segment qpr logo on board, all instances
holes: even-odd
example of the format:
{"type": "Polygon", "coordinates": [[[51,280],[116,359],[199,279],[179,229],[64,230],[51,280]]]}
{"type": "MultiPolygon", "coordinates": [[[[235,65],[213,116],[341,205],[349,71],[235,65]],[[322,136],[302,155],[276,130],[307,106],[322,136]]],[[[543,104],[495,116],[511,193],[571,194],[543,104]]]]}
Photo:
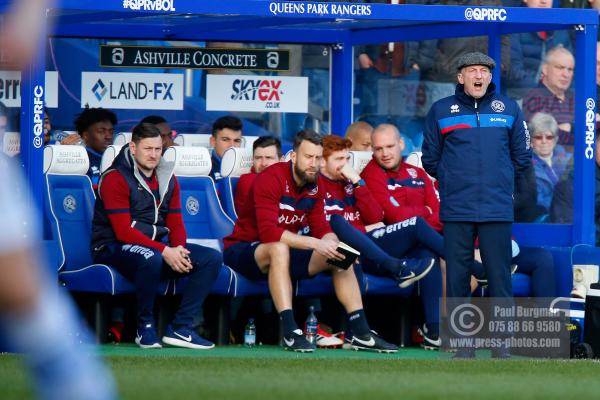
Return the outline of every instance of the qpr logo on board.
{"type": "Polygon", "coordinates": [[[502,101],[498,100],[494,100],[493,102],[492,100],[491,106],[492,110],[499,113],[504,111],[505,109],[505,105],[502,101]]]}
{"type": "Polygon", "coordinates": [[[594,155],[594,151],[593,147],[595,134],[595,125],[596,121],[595,106],[595,100],[589,97],[586,101],[586,111],[585,128],[586,126],[585,143],[586,146],[585,151],[585,155],[586,159],[593,159],[594,155]]]}
{"type": "Polygon", "coordinates": [[[194,197],[193,196],[189,196],[186,200],[186,208],[187,212],[191,215],[197,215],[199,211],[199,201],[194,197]]]}
{"type": "Polygon", "coordinates": [[[507,18],[507,13],[505,9],[499,8],[467,8],[464,15],[466,20],[485,21],[505,21],[507,18]]]}
{"type": "Polygon", "coordinates": [[[63,208],[67,213],[71,214],[75,212],[77,207],[76,199],[71,195],[68,195],[64,197],[63,202],[63,208]]]}

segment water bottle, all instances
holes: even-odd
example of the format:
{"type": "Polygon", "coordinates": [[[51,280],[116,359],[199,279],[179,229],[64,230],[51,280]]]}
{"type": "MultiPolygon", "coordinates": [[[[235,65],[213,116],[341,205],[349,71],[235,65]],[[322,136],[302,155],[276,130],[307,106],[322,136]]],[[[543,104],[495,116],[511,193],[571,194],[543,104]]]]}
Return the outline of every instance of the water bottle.
{"type": "Polygon", "coordinates": [[[318,322],[314,312],[314,306],[309,306],[309,314],[306,320],[305,327],[305,336],[308,342],[315,343],[316,339],[318,322]]]}
{"type": "Polygon", "coordinates": [[[253,318],[250,318],[246,326],[245,325],[244,341],[244,345],[248,347],[254,347],[256,343],[256,329],[253,318]]]}

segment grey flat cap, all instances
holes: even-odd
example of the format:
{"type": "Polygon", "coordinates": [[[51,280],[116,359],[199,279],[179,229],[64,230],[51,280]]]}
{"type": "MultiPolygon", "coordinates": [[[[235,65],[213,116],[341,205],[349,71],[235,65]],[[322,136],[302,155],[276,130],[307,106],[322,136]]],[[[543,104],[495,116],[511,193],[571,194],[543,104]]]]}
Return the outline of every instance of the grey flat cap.
{"type": "Polygon", "coordinates": [[[458,60],[457,65],[457,70],[461,70],[464,67],[474,65],[480,65],[487,66],[491,70],[493,70],[496,64],[494,60],[487,55],[480,52],[469,52],[471,53],[466,53],[461,56],[458,60]]]}

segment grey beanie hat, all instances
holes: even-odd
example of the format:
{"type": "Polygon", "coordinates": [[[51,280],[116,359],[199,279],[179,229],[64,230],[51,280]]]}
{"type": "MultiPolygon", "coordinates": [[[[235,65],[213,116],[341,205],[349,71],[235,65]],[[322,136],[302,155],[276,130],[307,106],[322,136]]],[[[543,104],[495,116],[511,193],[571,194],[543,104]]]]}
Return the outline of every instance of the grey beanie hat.
{"type": "Polygon", "coordinates": [[[474,65],[480,65],[487,66],[492,71],[496,65],[495,61],[487,55],[480,52],[470,52],[464,54],[459,57],[457,64],[457,70],[460,71],[464,67],[474,65]]]}

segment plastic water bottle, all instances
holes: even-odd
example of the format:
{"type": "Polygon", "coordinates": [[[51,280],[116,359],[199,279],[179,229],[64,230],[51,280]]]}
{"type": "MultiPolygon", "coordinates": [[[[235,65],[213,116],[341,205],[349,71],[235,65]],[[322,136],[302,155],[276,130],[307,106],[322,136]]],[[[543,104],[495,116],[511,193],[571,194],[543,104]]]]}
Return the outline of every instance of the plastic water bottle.
{"type": "Polygon", "coordinates": [[[250,318],[246,326],[245,325],[244,341],[244,345],[248,347],[254,347],[256,343],[256,329],[255,325],[254,320],[253,318],[250,318]]]}
{"type": "Polygon", "coordinates": [[[305,327],[305,336],[307,340],[311,343],[315,343],[317,332],[317,328],[318,322],[314,312],[314,306],[309,306],[309,314],[306,320],[305,327]]]}

